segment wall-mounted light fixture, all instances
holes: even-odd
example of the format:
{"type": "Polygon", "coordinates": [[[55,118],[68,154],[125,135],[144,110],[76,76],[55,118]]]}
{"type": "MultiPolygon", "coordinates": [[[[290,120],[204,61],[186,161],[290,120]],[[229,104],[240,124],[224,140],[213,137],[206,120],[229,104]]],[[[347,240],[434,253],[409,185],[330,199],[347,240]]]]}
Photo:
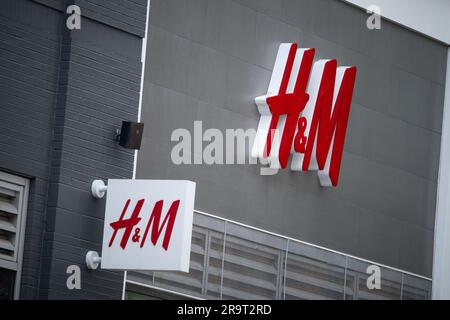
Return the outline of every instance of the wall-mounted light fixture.
{"type": "Polygon", "coordinates": [[[107,191],[107,187],[105,184],[103,180],[94,180],[91,185],[91,193],[94,198],[99,199],[103,198],[107,191]]]}
{"type": "MultiPolygon", "coordinates": [[[[91,193],[94,198],[99,199],[103,198],[105,195],[107,191],[107,184],[106,186],[103,180],[101,180],[97,179],[92,182],[91,187],[91,193]]],[[[88,269],[92,270],[96,270],[101,263],[101,258],[98,253],[97,251],[88,251],[85,258],[86,265],[88,269]]]]}
{"type": "Polygon", "coordinates": [[[88,252],[87,252],[85,260],[87,268],[91,270],[96,270],[101,263],[101,258],[98,253],[99,252],[94,251],[90,251],[88,252]]]}
{"type": "Polygon", "coordinates": [[[121,129],[116,129],[116,140],[119,144],[121,146],[128,149],[132,149],[139,150],[141,146],[141,142],[144,128],[144,123],[131,122],[127,121],[123,121],[121,129]]]}

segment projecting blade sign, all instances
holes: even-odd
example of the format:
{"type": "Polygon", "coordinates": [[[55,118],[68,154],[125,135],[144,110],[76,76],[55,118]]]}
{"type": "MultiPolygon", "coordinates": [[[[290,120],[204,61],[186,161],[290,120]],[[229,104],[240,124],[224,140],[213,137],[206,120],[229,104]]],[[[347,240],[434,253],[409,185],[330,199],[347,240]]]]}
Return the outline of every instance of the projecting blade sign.
{"type": "Polygon", "coordinates": [[[321,60],[314,62],[315,49],[298,48],[296,43],[282,43],[279,48],[267,94],[256,98],[255,101],[261,116],[252,153],[253,157],[268,160],[271,168],[275,169],[286,168],[292,153],[291,170],[298,171],[318,170],[319,181],[322,186],[337,186],[338,182],[348,120],[356,75],[356,67],[338,67],[336,60],[321,60]]]}
{"type": "Polygon", "coordinates": [[[101,269],[128,270],[164,270],[189,272],[189,267],[195,191],[195,183],[190,181],[158,180],[108,180],[101,264],[101,269]]]}

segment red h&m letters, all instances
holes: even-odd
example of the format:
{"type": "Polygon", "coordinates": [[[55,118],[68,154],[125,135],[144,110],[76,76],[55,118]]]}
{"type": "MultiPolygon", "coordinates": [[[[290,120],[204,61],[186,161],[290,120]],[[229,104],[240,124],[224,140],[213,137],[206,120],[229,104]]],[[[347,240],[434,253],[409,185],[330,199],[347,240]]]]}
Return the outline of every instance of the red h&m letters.
{"type": "Polygon", "coordinates": [[[336,60],[320,60],[313,63],[315,50],[298,48],[296,43],[288,43],[280,45],[267,95],[257,97],[255,101],[261,116],[252,155],[261,159],[267,159],[272,169],[286,168],[292,152],[291,170],[299,171],[317,170],[321,186],[337,186],[338,182],[348,120],[356,75],[356,67],[338,67],[336,60]]]}
{"type": "MultiPolygon", "coordinates": [[[[163,200],[157,201],[151,214],[144,233],[141,240],[141,232],[140,228],[136,228],[132,237],[132,243],[140,243],[141,249],[144,245],[151,227],[150,240],[155,247],[165,226],[167,225],[162,246],[167,252],[169,245],[173,228],[177,214],[180,202],[180,200],[177,200],[172,203],[161,225],[160,223],[163,206],[163,200]]],[[[111,247],[119,229],[125,229],[120,244],[120,246],[124,251],[134,228],[142,220],[139,216],[140,212],[145,201],[144,198],[138,201],[134,209],[130,218],[124,219],[125,214],[132,199],[127,199],[119,220],[109,224],[114,230],[114,231],[109,242],[109,247],[111,247]]]]}

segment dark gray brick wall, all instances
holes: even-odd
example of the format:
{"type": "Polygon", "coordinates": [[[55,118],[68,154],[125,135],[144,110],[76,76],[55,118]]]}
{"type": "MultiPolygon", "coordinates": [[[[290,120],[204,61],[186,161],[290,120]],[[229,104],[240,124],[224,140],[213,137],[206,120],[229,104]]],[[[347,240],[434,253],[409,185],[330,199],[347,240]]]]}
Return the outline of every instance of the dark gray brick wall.
{"type": "Polygon", "coordinates": [[[147,1],[143,0],[67,0],[32,0],[34,1],[58,10],[64,11],[68,4],[76,4],[81,8],[83,17],[108,25],[138,36],[144,37],[145,33],[146,11],[147,1]]]}
{"type": "Polygon", "coordinates": [[[27,298],[34,298],[38,297],[39,274],[42,252],[43,230],[45,218],[52,132],[54,100],[57,82],[60,37],[58,33],[63,17],[55,11],[29,1],[6,1],[0,3],[0,95],[1,128],[0,139],[0,169],[29,177],[31,181],[24,252],[21,296],[27,298]]]}
{"type": "Polygon", "coordinates": [[[0,99],[1,124],[0,145],[0,169],[31,178],[31,186],[25,243],[21,296],[26,299],[43,298],[79,298],[88,299],[121,298],[123,273],[102,271],[89,272],[83,265],[87,250],[101,250],[104,201],[94,201],[89,193],[91,181],[96,178],[131,178],[133,168],[133,152],[119,148],[113,140],[114,129],[120,126],[122,120],[137,120],[141,65],[141,39],[145,31],[146,0],[85,1],[5,0],[0,3],[0,99]],[[65,6],[73,3],[80,5],[82,14],[82,30],[69,31],[65,26],[65,6]],[[69,291],[66,287],[66,267],[74,263],[82,267],[82,290],[69,291]]]}

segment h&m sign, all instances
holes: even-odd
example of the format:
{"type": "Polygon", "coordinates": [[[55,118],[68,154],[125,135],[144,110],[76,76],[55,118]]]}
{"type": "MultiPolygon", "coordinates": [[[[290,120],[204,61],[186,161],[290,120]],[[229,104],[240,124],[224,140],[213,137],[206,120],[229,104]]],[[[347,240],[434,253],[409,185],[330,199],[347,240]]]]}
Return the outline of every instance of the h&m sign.
{"type": "Polygon", "coordinates": [[[108,180],[108,188],[105,213],[101,269],[128,270],[168,270],[189,272],[189,267],[195,191],[195,183],[190,181],[158,180],[108,180]]]}
{"type": "Polygon", "coordinates": [[[315,49],[298,48],[296,43],[284,43],[280,45],[267,94],[256,98],[255,101],[261,116],[251,156],[267,160],[273,169],[286,168],[288,164],[290,154],[292,154],[291,169],[297,171],[317,170],[321,186],[337,186],[354,86],[356,75],[356,67],[338,67],[336,60],[321,60],[314,62],[315,49]]]}

